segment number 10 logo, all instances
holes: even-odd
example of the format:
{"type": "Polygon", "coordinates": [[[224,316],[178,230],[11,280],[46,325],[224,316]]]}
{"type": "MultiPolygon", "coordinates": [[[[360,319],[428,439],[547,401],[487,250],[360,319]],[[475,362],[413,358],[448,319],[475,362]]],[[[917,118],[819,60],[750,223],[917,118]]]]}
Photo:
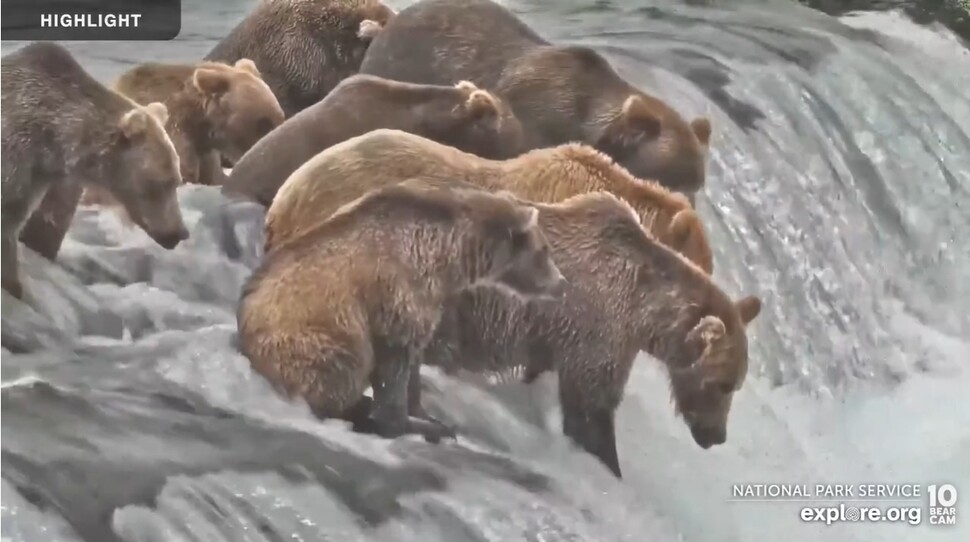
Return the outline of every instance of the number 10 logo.
{"type": "Polygon", "coordinates": [[[928,485],[929,495],[929,505],[931,508],[938,507],[953,507],[957,500],[957,490],[952,484],[944,484],[939,486],[935,485],[928,485]]]}
{"type": "Polygon", "coordinates": [[[949,484],[938,485],[928,485],[929,495],[929,523],[932,525],[956,525],[956,511],[955,504],[957,500],[957,490],[953,485],[949,484]]]}

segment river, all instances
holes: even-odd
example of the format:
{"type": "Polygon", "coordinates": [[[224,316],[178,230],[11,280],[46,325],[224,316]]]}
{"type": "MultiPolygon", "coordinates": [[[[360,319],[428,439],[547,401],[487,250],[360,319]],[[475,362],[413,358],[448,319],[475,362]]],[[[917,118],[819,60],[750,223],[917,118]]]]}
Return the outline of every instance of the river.
{"type": "MultiPolygon", "coordinates": [[[[696,446],[670,405],[666,379],[658,363],[645,357],[637,363],[618,414],[618,447],[624,478],[618,482],[592,457],[577,450],[559,433],[554,380],[495,386],[457,380],[428,369],[424,375],[429,411],[460,428],[460,440],[432,446],[412,436],[390,441],[351,433],[341,422],[315,420],[304,405],[279,399],[234,349],[235,308],[240,286],[259,258],[262,213],[252,205],[227,202],[208,187],[185,187],[179,195],[192,239],[168,253],[106,211],[81,209],[55,267],[26,254],[26,286],[37,295],[38,311],[3,295],[2,419],[2,536],[5,541],[315,541],[609,541],[678,540],[704,542],[970,541],[970,266],[970,51],[945,30],[918,26],[891,12],[832,17],[786,2],[716,2],[709,7],[648,0],[509,3],[531,25],[552,41],[591,45],[604,53],[624,77],[669,101],[686,116],[709,115],[714,127],[707,186],[697,203],[715,248],[715,279],[728,293],[761,295],[765,308],[749,330],[752,370],[732,409],[727,444],[705,451],[696,446]],[[804,502],[733,502],[734,484],[886,483],[953,484],[962,491],[956,527],[928,526],[924,493],[922,523],[805,523],[798,516],[804,502]]],[[[184,0],[183,31],[175,42],[67,43],[87,70],[105,82],[136,62],[197,60],[247,12],[251,1],[184,0]]]]}

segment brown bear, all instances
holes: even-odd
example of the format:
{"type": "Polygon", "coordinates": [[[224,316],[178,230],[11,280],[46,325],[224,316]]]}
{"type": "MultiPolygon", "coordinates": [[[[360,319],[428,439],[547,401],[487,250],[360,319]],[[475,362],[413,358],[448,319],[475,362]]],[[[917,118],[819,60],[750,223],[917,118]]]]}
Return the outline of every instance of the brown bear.
{"type": "Polygon", "coordinates": [[[563,279],[549,255],[534,208],[513,202],[513,198],[484,191],[427,185],[414,180],[372,191],[342,207],[323,223],[269,255],[245,284],[237,313],[240,349],[256,370],[287,396],[304,398],[317,417],[350,419],[358,429],[389,437],[418,432],[433,441],[451,432],[433,419],[408,418],[408,392],[410,373],[421,364],[420,354],[435,330],[444,299],[455,291],[476,284],[491,284],[528,298],[550,294],[563,287],[563,279]],[[369,384],[373,390],[373,410],[363,413],[359,405],[369,405],[363,394],[369,384]]]}
{"type": "Polygon", "coordinates": [[[2,193],[2,279],[4,289],[19,298],[23,295],[18,273],[18,237],[31,215],[37,216],[22,238],[27,247],[42,247],[47,257],[55,256],[77,206],[81,185],[104,187],[124,206],[131,219],[163,247],[171,249],[188,237],[176,196],[176,188],[180,183],[179,160],[173,145],[163,127],[167,114],[165,105],[157,102],[142,106],[107,88],[90,76],[64,47],[50,42],[35,42],[2,57],[2,193]]]}
{"type": "Polygon", "coordinates": [[[517,155],[521,144],[521,126],[505,105],[489,93],[464,81],[452,86],[422,85],[392,81],[368,75],[354,75],[343,81],[320,102],[298,113],[261,140],[236,164],[224,186],[224,191],[250,198],[268,207],[280,186],[300,166],[319,152],[337,143],[378,128],[392,128],[416,134],[482,156],[493,158],[507,158],[517,155]]]}
{"type": "Polygon", "coordinates": [[[259,2],[251,13],[244,19],[206,55],[205,60],[233,63],[242,58],[250,58],[255,62],[288,117],[320,101],[342,80],[357,72],[370,41],[394,15],[394,11],[378,0],[264,0],[259,2]]]}
{"type": "MultiPolygon", "coordinates": [[[[522,367],[531,378],[548,369],[557,371],[564,433],[604,463],[619,478],[621,474],[615,445],[614,418],[636,355],[643,350],[663,362],[668,370],[675,407],[686,423],[696,443],[705,449],[725,442],[727,421],[733,395],[745,380],[748,363],[746,327],[761,310],[761,299],[750,295],[734,303],[702,270],[652,237],[642,227],[629,205],[607,192],[593,192],[572,197],[556,204],[533,203],[539,210],[539,223],[552,249],[553,258],[566,279],[566,291],[556,302],[520,300],[493,289],[473,287],[448,298],[440,324],[425,354],[426,364],[481,373],[494,373],[522,367]]],[[[412,415],[420,414],[420,387],[415,379],[410,385],[412,415]]]]}
{"type": "Polygon", "coordinates": [[[661,240],[699,265],[707,274],[713,270],[712,254],[704,228],[697,214],[683,195],[671,192],[654,182],[637,179],[605,155],[585,145],[569,144],[534,150],[510,160],[492,161],[399,130],[379,129],[338,144],[320,153],[294,172],[280,189],[267,212],[265,247],[266,251],[329,216],[336,208],[372,188],[414,177],[467,181],[488,189],[505,189],[524,199],[553,203],[575,195],[595,190],[605,190],[625,199],[636,209],[645,227],[661,240]]]}
{"type": "Polygon", "coordinates": [[[504,98],[524,126],[528,149],[581,141],[608,154],[638,178],[651,179],[692,198],[705,182],[705,162],[712,125],[705,117],[686,122],[680,114],[659,99],[641,91],[620,77],[602,56],[588,47],[551,45],[506,8],[489,0],[421,0],[400,11],[376,36],[367,51],[359,72],[404,81],[429,84],[446,84],[451,81],[468,80],[504,98]]]}
{"type": "Polygon", "coordinates": [[[284,121],[284,114],[277,100],[252,61],[244,58],[237,61],[232,66],[215,62],[203,62],[195,64],[172,64],[148,63],[137,66],[121,75],[115,82],[113,89],[140,104],[161,100],[168,107],[169,117],[166,127],[180,157],[184,183],[222,184],[225,176],[218,153],[235,163],[258,141],[284,121]]]}

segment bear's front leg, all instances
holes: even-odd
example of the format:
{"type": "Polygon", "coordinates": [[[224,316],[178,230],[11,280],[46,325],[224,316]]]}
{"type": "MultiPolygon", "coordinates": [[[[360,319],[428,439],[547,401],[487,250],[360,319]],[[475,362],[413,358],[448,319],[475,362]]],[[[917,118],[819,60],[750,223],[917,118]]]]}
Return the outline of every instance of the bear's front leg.
{"type": "Polygon", "coordinates": [[[28,219],[20,233],[19,238],[25,245],[49,260],[55,260],[67,232],[71,225],[83,192],[83,188],[81,184],[73,182],[59,182],[50,186],[37,208],[28,219]]]}
{"type": "Polygon", "coordinates": [[[18,249],[16,236],[4,232],[2,239],[2,249],[0,249],[0,275],[2,275],[2,288],[14,297],[23,300],[23,291],[19,276],[18,249]]]}
{"type": "Polygon", "coordinates": [[[440,438],[446,438],[457,439],[457,435],[455,429],[451,427],[430,415],[424,408],[421,401],[422,392],[421,389],[420,364],[412,364],[408,385],[408,410],[411,420],[423,420],[437,427],[440,434],[440,438]]]}
{"type": "Polygon", "coordinates": [[[222,156],[219,152],[212,150],[199,157],[198,172],[198,183],[205,185],[223,185],[227,177],[223,168],[222,156]]]}
{"type": "Polygon", "coordinates": [[[614,474],[618,478],[622,478],[616,447],[615,424],[615,408],[596,406],[584,400],[588,391],[583,391],[582,387],[574,385],[560,375],[560,399],[563,417],[563,433],[588,452],[601,460],[614,474]]]}

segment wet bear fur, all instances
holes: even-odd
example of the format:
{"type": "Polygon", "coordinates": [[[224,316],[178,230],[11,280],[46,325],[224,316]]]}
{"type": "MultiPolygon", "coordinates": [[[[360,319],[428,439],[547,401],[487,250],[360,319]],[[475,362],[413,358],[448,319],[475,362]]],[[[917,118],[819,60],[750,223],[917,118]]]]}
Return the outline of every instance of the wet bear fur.
{"type": "Polygon", "coordinates": [[[234,167],[224,187],[224,192],[255,200],[268,208],[280,186],[296,169],[319,152],[333,145],[378,128],[392,128],[416,134],[477,155],[493,158],[507,158],[517,155],[521,145],[521,125],[501,100],[467,82],[460,82],[452,86],[426,85],[403,83],[365,75],[355,75],[343,81],[320,102],[298,113],[257,143],[234,167]]]}

